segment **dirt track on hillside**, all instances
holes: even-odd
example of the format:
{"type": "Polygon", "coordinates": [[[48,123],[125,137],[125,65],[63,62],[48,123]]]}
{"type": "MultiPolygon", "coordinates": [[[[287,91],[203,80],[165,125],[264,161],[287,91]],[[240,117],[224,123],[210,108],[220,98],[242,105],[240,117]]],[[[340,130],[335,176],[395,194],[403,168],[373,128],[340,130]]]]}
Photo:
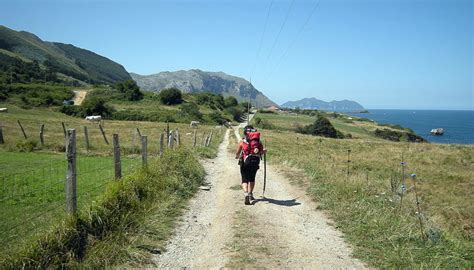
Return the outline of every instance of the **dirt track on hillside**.
{"type": "Polygon", "coordinates": [[[75,95],[73,99],[74,103],[74,105],[81,105],[87,94],[87,91],[81,90],[75,90],[73,91],[75,95]]]}
{"type": "Polygon", "coordinates": [[[257,176],[257,187],[254,193],[257,199],[253,205],[247,206],[243,204],[243,192],[234,187],[240,183],[240,172],[232,153],[228,153],[229,136],[237,136],[236,130],[227,132],[224,140],[220,147],[217,159],[203,161],[207,174],[207,183],[212,187],[210,191],[201,190],[191,202],[177,229],[176,233],[167,246],[167,251],[153,259],[159,268],[174,269],[214,269],[227,268],[308,269],[358,269],[365,268],[361,262],[351,257],[351,251],[341,237],[341,233],[329,225],[330,221],[322,211],[316,210],[316,204],[310,200],[300,188],[293,187],[289,180],[269,164],[268,169],[266,198],[261,197],[262,171],[257,176]],[[241,247],[253,256],[248,264],[240,262],[239,251],[232,247],[239,243],[239,237],[245,238],[236,232],[242,224],[241,216],[242,210],[247,214],[244,224],[248,224],[248,235],[259,236],[249,240],[254,244],[241,247]]]}

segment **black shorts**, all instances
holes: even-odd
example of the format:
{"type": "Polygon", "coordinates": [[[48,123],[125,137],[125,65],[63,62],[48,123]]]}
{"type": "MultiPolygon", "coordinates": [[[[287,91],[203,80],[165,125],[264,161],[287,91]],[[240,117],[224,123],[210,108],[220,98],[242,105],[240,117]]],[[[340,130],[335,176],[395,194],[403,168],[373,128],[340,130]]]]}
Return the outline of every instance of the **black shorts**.
{"type": "Polygon", "coordinates": [[[248,166],[242,165],[244,166],[240,166],[240,171],[242,179],[242,183],[255,182],[255,179],[257,171],[259,168],[260,167],[252,166],[248,166]]]}

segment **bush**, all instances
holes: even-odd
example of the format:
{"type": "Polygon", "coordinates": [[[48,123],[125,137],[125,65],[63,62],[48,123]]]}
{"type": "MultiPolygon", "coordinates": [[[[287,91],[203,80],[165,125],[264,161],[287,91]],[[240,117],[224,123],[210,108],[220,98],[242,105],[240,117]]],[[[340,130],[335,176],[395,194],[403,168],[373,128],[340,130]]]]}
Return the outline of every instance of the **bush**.
{"type": "Polygon", "coordinates": [[[255,124],[255,126],[260,128],[267,129],[274,129],[275,127],[269,120],[258,118],[260,117],[255,117],[253,120],[255,124]]]}
{"type": "Polygon", "coordinates": [[[417,142],[427,142],[424,138],[418,135],[412,133],[402,132],[386,129],[376,129],[373,134],[377,137],[388,140],[393,141],[400,142],[398,141],[417,142]]]}
{"type": "Polygon", "coordinates": [[[228,108],[229,107],[237,106],[238,104],[238,102],[236,98],[232,96],[228,96],[230,97],[225,98],[224,103],[224,107],[228,108]]]}
{"type": "Polygon", "coordinates": [[[35,141],[31,140],[27,140],[25,141],[21,141],[16,144],[16,146],[20,153],[21,152],[31,152],[38,148],[38,143],[35,141]]]}
{"type": "Polygon", "coordinates": [[[308,134],[313,135],[334,138],[344,138],[344,135],[333,127],[333,126],[327,118],[320,115],[314,123],[310,125],[303,127],[301,127],[297,128],[297,132],[304,134],[308,134]]]}
{"type": "Polygon", "coordinates": [[[230,107],[225,109],[225,112],[231,115],[233,120],[240,122],[243,114],[243,108],[240,106],[233,106],[235,107],[230,107]]]}
{"type": "Polygon", "coordinates": [[[264,114],[276,114],[276,112],[271,110],[261,109],[259,109],[258,112],[264,114]]]}
{"type": "Polygon", "coordinates": [[[106,117],[111,117],[112,115],[115,111],[113,107],[107,104],[106,103],[104,99],[93,97],[95,98],[86,98],[82,104],[81,106],[83,115],[82,114],[83,117],[91,115],[100,115],[103,117],[108,118],[106,117]]]}
{"type": "Polygon", "coordinates": [[[5,100],[7,99],[16,103],[21,106],[34,107],[45,107],[62,105],[62,101],[71,99],[75,96],[69,87],[51,85],[43,84],[18,84],[0,85],[0,100],[4,99],[5,100]]]}
{"type": "Polygon", "coordinates": [[[206,105],[215,110],[222,110],[225,106],[225,102],[223,96],[208,92],[203,92],[205,93],[200,93],[196,95],[196,100],[197,104],[202,105],[206,105]]]}
{"type": "Polygon", "coordinates": [[[182,94],[180,90],[175,88],[168,88],[170,89],[165,89],[160,91],[159,96],[160,96],[160,100],[163,104],[167,105],[171,105],[180,104],[183,102],[182,95],[182,94]]]}
{"type": "Polygon", "coordinates": [[[124,98],[127,100],[131,101],[135,101],[143,99],[144,94],[140,91],[140,89],[134,80],[125,80],[127,81],[120,82],[115,85],[116,89],[120,92],[124,94],[124,98]]]}
{"type": "Polygon", "coordinates": [[[180,106],[180,113],[186,117],[191,118],[190,120],[201,120],[202,118],[202,114],[199,110],[199,107],[194,103],[185,103],[180,106]]]}
{"type": "Polygon", "coordinates": [[[210,120],[211,121],[220,125],[223,125],[227,123],[229,121],[222,115],[223,114],[217,111],[215,111],[211,113],[208,116],[210,120]]]}

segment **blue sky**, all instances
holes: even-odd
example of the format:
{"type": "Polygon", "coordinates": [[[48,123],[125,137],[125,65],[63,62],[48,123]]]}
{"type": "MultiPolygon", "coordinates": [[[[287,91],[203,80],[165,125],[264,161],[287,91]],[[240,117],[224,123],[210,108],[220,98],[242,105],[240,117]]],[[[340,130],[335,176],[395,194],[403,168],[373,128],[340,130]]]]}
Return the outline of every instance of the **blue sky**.
{"type": "Polygon", "coordinates": [[[14,29],[32,32],[44,40],[70,43],[96,52],[122,64],[128,71],[143,74],[197,68],[208,71],[221,71],[248,79],[252,76],[253,85],[277,103],[309,97],[314,97],[328,101],[344,99],[356,100],[367,108],[408,109],[474,109],[473,63],[474,7],[472,0],[413,1],[409,0],[349,0],[293,1],[273,1],[260,52],[258,50],[271,0],[241,1],[106,1],[78,0],[50,1],[0,0],[0,24],[14,29]],[[315,5],[318,5],[314,13],[309,17],[315,5]],[[281,27],[287,15],[285,26],[281,27]]]}

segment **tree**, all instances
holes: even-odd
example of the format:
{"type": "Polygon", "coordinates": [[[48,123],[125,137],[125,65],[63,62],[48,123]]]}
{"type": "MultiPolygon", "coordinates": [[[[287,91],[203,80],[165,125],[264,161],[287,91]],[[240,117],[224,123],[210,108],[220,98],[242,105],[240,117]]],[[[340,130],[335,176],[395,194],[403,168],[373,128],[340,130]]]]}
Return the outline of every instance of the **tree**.
{"type": "Polygon", "coordinates": [[[127,81],[120,82],[115,85],[115,88],[120,92],[124,94],[125,99],[129,100],[130,101],[134,101],[141,100],[144,96],[140,89],[134,80],[125,80],[127,81]]]}
{"type": "Polygon", "coordinates": [[[94,97],[92,98],[86,98],[81,106],[82,110],[83,116],[94,115],[100,115],[104,117],[106,117],[111,116],[114,111],[113,107],[112,107],[106,103],[104,99],[94,97]]]}
{"type": "Polygon", "coordinates": [[[183,102],[182,98],[182,94],[180,90],[176,88],[171,88],[167,89],[161,90],[159,94],[161,102],[166,105],[169,105],[180,104],[183,102]]]}
{"type": "Polygon", "coordinates": [[[236,98],[232,96],[228,96],[230,97],[225,98],[224,103],[224,107],[228,108],[229,107],[237,106],[238,104],[238,102],[236,98]]]}
{"type": "Polygon", "coordinates": [[[298,129],[297,131],[304,134],[309,134],[319,136],[334,138],[344,138],[344,136],[341,132],[337,131],[327,118],[321,115],[319,115],[316,121],[312,124],[298,129]]]}

